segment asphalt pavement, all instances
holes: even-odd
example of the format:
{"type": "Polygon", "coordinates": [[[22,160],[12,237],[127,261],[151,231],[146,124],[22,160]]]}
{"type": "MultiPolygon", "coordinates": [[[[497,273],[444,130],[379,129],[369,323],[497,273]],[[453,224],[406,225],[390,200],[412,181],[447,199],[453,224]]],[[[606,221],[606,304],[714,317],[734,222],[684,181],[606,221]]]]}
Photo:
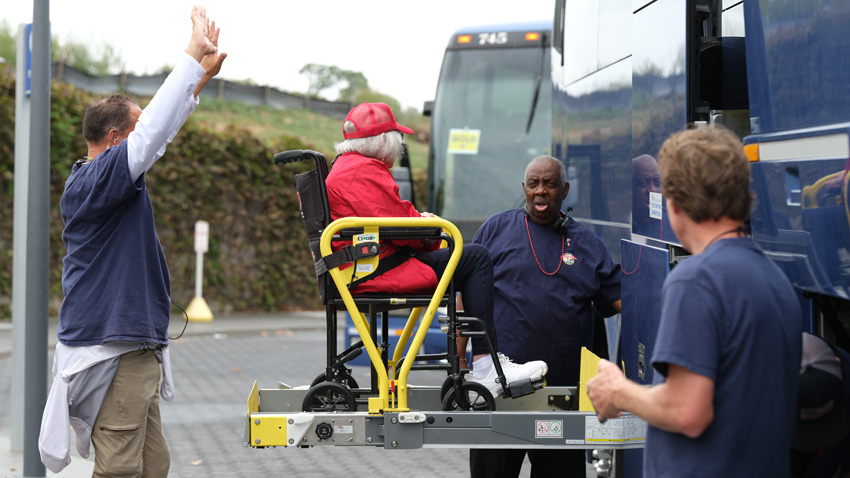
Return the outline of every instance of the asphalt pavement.
{"type": "MultiPolygon", "coordinates": [[[[183,317],[174,316],[169,330],[169,336],[175,337],[179,335],[185,326],[185,331],[180,339],[174,341],[173,345],[181,345],[189,341],[198,341],[213,340],[217,345],[223,339],[233,336],[243,337],[252,336],[265,337],[279,335],[292,335],[306,331],[322,332],[325,328],[324,312],[306,311],[289,313],[254,315],[233,315],[215,318],[209,322],[186,322],[183,317]]],[[[23,476],[23,452],[11,450],[11,436],[8,407],[0,407],[0,478],[19,478],[23,476]]],[[[0,321],[0,403],[8,403],[11,391],[13,332],[11,323],[0,321]]],[[[93,467],[93,454],[87,459],[79,457],[72,442],[71,464],[58,475],[47,471],[45,476],[74,478],[91,476],[93,467]]],[[[49,321],[47,338],[50,357],[48,363],[52,366],[52,352],[57,342],[56,333],[57,320],[53,317],[49,321]]],[[[176,376],[179,365],[173,364],[177,392],[191,392],[181,388],[181,379],[176,376]]],[[[241,448],[241,435],[236,436],[232,444],[241,448]]],[[[163,401],[161,406],[164,417],[170,404],[163,401]]],[[[244,389],[242,403],[250,390],[250,384],[244,389]]],[[[166,432],[169,433],[167,420],[164,418],[166,432]]],[[[178,347],[172,347],[172,357],[177,351],[178,347]]],[[[173,466],[171,476],[178,476],[173,466]]],[[[238,476],[238,474],[223,474],[222,476],[238,476]]],[[[53,381],[48,369],[48,380],[53,381]]],[[[174,403],[182,402],[178,398],[174,403]]],[[[266,386],[275,385],[268,382],[266,386]]]]}
{"type": "MultiPolygon", "coordinates": [[[[279,381],[295,385],[309,384],[324,368],[326,340],[324,312],[309,311],[264,315],[249,315],[217,317],[211,322],[189,322],[182,337],[171,342],[172,368],[177,396],[173,402],[161,402],[163,427],[171,450],[171,477],[206,477],[276,476],[321,477],[346,475],[359,476],[421,478],[438,476],[442,478],[468,477],[468,449],[387,450],[370,447],[336,447],[252,449],[242,446],[247,398],[254,380],[258,380],[260,388],[276,388],[279,381]]],[[[23,453],[11,451],[9,409],[0,405],[0,478],[22,478],[23,453]]],[[[7,323],[0,323],[0,403],[9,403],[12,369],[12,326],[7,323]]],[[[87,459],[79,457],[74,449],[72,440],[72,463],[59,474],[45,473],[50,477],[78,478],[92,476],[94,453],[87,459]]],[[[445,376],[439,372],[423,371],[411,376],[412,384],[439,385],[445,376]]],[[[55,345],[56,321],[51,321],[48,328],[49,364],[52,364],[52,350],[55,345]]],[[[352,374],[359,383],[369,383],[368,367],[356,366],[352,374]]],[[[171,336],[177,336],[185,323],[175,316],[169,331],[171,336]]],[[[520,477],[530,477],[530,465],[526,459],[520,477]]]]}

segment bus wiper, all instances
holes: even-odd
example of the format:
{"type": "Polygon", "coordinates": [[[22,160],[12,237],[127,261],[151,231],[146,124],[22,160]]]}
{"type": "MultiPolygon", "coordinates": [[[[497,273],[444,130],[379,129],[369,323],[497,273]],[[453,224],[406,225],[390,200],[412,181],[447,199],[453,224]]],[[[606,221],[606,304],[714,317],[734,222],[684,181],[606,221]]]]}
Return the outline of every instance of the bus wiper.
{"type": "Polygon", "coordinates": [[[538,102],[544,68],[543,61],[545,57],[544,44],[541,42],[540,54],[538,58],[538,74],[533,97],[527,124],[526,132],[526,136],[528,136],[533,120],[536,108],[538,102]]]}

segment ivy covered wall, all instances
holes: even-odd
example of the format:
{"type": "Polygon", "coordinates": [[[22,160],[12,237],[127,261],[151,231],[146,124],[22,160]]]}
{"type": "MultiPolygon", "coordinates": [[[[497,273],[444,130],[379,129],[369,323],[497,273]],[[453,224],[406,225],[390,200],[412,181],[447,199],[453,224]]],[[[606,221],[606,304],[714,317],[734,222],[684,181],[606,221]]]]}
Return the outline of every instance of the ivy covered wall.
{"type": "MultiPolygon", "coordinates": [[[[294,187],[295,166],[274,166],[272,156],[277,151],[310,148],[298,139],[282,133],[271,148],[263,145],[246,129],[235,128],[220,132],[201,126],[190,117],[166,153],[146,175],[155,214],[158,232],[171,272],[173,300],[185,307],[194,295],[194,221],[203,220],[210,222],[210,246],[205,258],[204,296],[215,314],[242,311],[268,311],[318,307],[319,303],[312,266],[294,187]]],[[[61,282],[62,259],[65,251],[61,238],[63,224],[59,211],[59,202],[66,179],[74,162],[86,153],[86,145],[81,134],[81,123],[86,105],[95,97],[65,84],[53,84],[51,105],[50,248],[50,311],[56,315],[62,299],[61,282]]],[[[10,314],[13,249],[14,143],[15,82],[8,69],[0,68],[0,320],[9,320],[10,314]]]]}

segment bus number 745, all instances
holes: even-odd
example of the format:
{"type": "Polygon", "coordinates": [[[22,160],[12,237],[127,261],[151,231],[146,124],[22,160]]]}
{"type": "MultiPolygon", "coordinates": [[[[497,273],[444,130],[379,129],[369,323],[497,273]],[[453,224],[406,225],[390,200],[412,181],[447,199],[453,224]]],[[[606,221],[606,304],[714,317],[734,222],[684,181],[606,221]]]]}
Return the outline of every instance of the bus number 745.
{"type": "Polygon", "coordinates": [[[482,33],[478,34],[479,45],[484,45],[488,44],[493,45],[498,45],[507,43],[508,39],[508,32],[494,32],[492,33],[482,33]]]}

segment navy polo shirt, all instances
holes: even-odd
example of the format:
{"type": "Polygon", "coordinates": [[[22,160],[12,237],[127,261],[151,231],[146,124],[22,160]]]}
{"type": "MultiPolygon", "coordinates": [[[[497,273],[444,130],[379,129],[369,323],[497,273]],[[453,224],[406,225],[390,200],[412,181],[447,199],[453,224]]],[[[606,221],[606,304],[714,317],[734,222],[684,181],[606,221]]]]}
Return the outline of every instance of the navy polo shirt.
{"type": "Polygon", "coordinates": [[[662,382],[667,374],[669,364],[675,364],[714,381],[713,409],[715,418],[697,439],[648,426],[644,463],[646,476],[661,477],[745,477],[760,476],[781,477],[790,475],[789,453],[794,426],[801,347],[802,320],[797,295],[785,275],[749,237],[718,240],[703,252],[680,263],[666,278],[662,291],[662,312],[651,365],[660,372],[654,376],[656,383],[662,382]]]}
{"type": "Polygon", "coordinates": [[[493,215],[482,225],[472,242],[486,246],[494,264],[495,295],[494,300],[494,316],[500,351],[520,363],[532,360],[544,360],[548,365],[547,381],[549,385],[565,386],[576,385],[579,377],[581,347],[592,345],[593,325],[591,313],[591,301],[605,316],[616,313],[610,304],[620,299],[620,266],[613,260],[602,242],[590,229],[568,218],[562,255],[562,235],[550,228],[526,219],[521,208],[493,215]]]}
{"type": "Polygon", "coordinates": [[[143,174],[134,182],[130,179],[126,140],[119,145],[107,150],[88,163],[75,165],[67,181],[59,204],[64,223],[63,240],[67,249],[63,264],[62,284],[65,297],[59,315],[58,338],[64,344],[74,346],[96,345],[120,339],[166,344],[170,305],[170,280],[165,258],[155,230],[153,210],[143,174]]]}

